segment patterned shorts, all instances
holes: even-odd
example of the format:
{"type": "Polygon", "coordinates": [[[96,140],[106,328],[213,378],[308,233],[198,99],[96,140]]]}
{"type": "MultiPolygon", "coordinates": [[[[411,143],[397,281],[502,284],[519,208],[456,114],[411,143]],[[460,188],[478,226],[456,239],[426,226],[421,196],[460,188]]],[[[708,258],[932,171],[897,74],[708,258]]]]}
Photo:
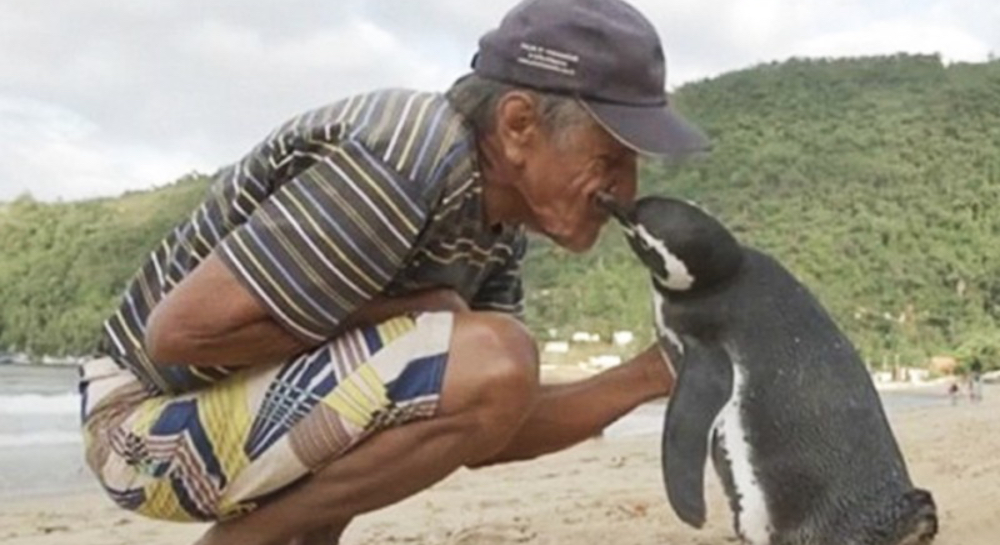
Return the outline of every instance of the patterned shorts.
{"type": "Polygon", "coordinates": [[[112,499],[120,506],[153,518],[177,521],[215,521],[245,513],[341,455],[373,433],[409,421],[433,416],[438,404],[454,317],[448,313],[427,313],[415,318],[399,317],[374,327],[352,331],[306,354],[279,365],[247,368],[208,388],[180,395],[152,397],[131,373],[109,359],[96,359],[82,365],[83,423],[86,460],[112,499]]]}

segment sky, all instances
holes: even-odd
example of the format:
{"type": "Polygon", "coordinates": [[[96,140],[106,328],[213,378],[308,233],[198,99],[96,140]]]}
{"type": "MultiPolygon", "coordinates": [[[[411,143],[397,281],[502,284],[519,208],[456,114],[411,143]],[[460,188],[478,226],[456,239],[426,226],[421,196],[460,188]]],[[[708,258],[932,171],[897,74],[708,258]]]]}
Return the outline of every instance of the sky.
{"type": "MultiPolygon", "coordinates": [[[[515,0],[208,0],[4,0],[0,5],[0,202],[29,193],[36,199],[50,201],[92,198],[163,185],[193,171],[208,173],[236,160],[286,118],[357,92],[384,87],[442,90],[466,71],[480,35],[496,26],[515,0]]],[[[939,53],[946,62],[982,62],[1000,51],[1000,1],[983,0],[631,0],[659,30],[668,58],[667,88],[762,63],[794,57],[836,57],[898,53],[939,53]]]]}

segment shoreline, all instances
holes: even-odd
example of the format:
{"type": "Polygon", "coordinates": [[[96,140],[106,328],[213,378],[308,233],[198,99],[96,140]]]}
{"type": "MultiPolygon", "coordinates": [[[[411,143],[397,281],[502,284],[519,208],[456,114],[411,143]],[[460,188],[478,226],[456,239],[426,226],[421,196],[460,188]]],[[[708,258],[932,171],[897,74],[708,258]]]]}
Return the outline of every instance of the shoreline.
{"type": "MultiPolygon", "coordinates": [[[[502,545],[506,544],[561,545],[566,543],[632,545],[668,544],[695,545],[732,542],[731,516],[717,479],[711,471],[707,482],[708,521],[701,531],[681,524],[666,502],[661,477],[658,435],[592,439],[570,449],[532,461],[496,466],[473,471],[462,469],[431,488],[396,505],[356,518],[343,538],[342,545],[370,545],[405,542],[414,545],[502,545]]],[[[1000,387],[991,386],[982,404],[924,407],[890,414],[890,419],[915,485],[933,491],[942,528],[935,545],[994,545],[1000,532],[1000,458],[1000,387]]],[[[7,545],[116,545],[139,542],[149,545],[176,545],[193,543],[207,527],[201,524],[182,524],[153,521],[117,508],[100,492],[84,492],[0,502],[0,540],[7,545]]]]}
{"type": "MultiPolygon", "coordinates": [[[[953,382],[961,378],[953,375],[938,377],[922,382],[903,381],[889,382],[880,382],[875,380],[874,376],[870,375],[873,385],[878,392],[911,392],[924,390],[944,392],[946,387],[953,382]]],[[[542,383],[557,383],[583,379],[598,374],[600,369],[573,364],[541,364],[542,383]]]]}
{"type": "MultiPolygon", "coordinates": [[[[0,397],[0,484],[0,501],[30,496],[42,498],[83,491],[100,491],[83,460],[76,413],[78,404],[72,392],[59,393],[58,388],[52,388],[53,397],[46,393],[33,393],[4,398],[0,397]]],[[[943,385],[913,387],[880,390],[883,408],[891,419],[924,408],[943,409],[952,407],[943,385]]],[[[605,429],[601,436],[609,440],[661,435],[666,400],[662,399],[644,404],[605,429]]],[[[563,368],[560,373],[545,373],[543,382],[550,383],[584,378],[583,370],[563,368]]],[[[19,374],[10,381],[15,383],[25,378],[19,374]]],[[[969,404],[967,397],[958,401],[959,406],[969,404]]],[[[11,386],[8,382],[7,388],[0,386],[0,394],[11,386]]],[[[39,386],[32,381],[33,390],[39,386]]],[[[994,395],[988,389],[987,396],[994,395]]]]}

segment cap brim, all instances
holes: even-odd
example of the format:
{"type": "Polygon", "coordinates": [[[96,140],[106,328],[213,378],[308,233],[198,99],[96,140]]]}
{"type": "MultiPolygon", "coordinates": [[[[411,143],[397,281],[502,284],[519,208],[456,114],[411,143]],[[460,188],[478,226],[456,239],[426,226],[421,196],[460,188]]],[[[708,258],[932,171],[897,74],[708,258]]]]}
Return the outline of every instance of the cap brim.
{"type": "Polygon", "coordinates": [[[638,107],[581,99],[580,101],[596,120],[618,140],[627,146],[642,154],[662,156],[679,156],[709,151],[712,147],[705,134],[667,106],[658,106],[638,107]]]}

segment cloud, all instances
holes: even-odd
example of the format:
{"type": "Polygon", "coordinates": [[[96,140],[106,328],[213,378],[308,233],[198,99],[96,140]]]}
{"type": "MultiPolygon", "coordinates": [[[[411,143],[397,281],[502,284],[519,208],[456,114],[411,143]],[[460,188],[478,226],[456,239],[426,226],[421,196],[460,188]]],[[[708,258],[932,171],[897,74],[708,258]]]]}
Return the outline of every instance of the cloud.
{"type": "Polygon", "coordinates": [[[862,28],[833,33],[803,42],[799,48],[803,56],[848,56],[882,54],[894,54],[899,52],[941,54],[943,61],[984,61],[990,52],[990,45],[961,29],[924,22],[890,21],[874,23],[862,28]]]}
{"type": "Polygon", "coordinates": [[[118,144],[104,139],[99,126],[71,111],[53,105],[31,100],[15,100],[0,98],[0,189],[0,198],[7,200],[26,192],[41,200],[74,199],[117,194],[136,187],[138,179],[145,185],[173,181],[161,177],[163,172],[184,173],[199,163],[199,158],[182,152],[174,153],[149,147],[118,144]]]}
{"type": "Polygon", "coordinates": [[[434,88],[453,77],[447,69],[375,23],[345,2],[319,10],[314,3],[294,17],[289,15],[304,3],[284,4],[290,11],[243,9],[217,13],[188,2],[189,14],[172,2],[143,2],[141,6],[114,2],[92,1],[43,6],[44,2],[0,5],[0,65],[6,68],[0,90],[5,128],[0,131],[0,201],[29,190],[40,199],[67,198],[118,193],[124,189],[160,184],[195,169],[210,171],[239,157],[277,124],[298,112],[365,89],[389,86],[434,88]]]}
{"type": "MultiPolygon", "coordinates": [[[[278,124],[296,113],[362,90],[390,86],[441,90],[466,70],[479,36],[496,25],[515,0],[485,3],[460,0],[339,0],[335,2],[242,0],[141,0],[41,0],[0,3],[0,123],[0,201],[29,190],[46,199],[105,194],[163,183],[195,169],[210,171],[236,159],[278,124]]],[[[711,0],[633,0],[659,30],[667,50],[670,86],[765,62],[796,56],[833,56],[909,52],[940,52],[945,59],[982,61],[990,51],[1000,52],[1000,4],[990,0],[711,0]]]]}
{"type": "Polygon", "coordinates": [[[940,52],[945,59],[978,62],[986,61],[989,51],[1000,51],[1000,4],[990,0],[812,0],[806,3],[787,0],[717,0],[710,2],[698,0],[657,1],[640,0],[636,2],[659,29],[667,51],[670,68],[668,82],[671,86],[774,60],[811,56],[854,56],[898,53],[940,52]]]}

